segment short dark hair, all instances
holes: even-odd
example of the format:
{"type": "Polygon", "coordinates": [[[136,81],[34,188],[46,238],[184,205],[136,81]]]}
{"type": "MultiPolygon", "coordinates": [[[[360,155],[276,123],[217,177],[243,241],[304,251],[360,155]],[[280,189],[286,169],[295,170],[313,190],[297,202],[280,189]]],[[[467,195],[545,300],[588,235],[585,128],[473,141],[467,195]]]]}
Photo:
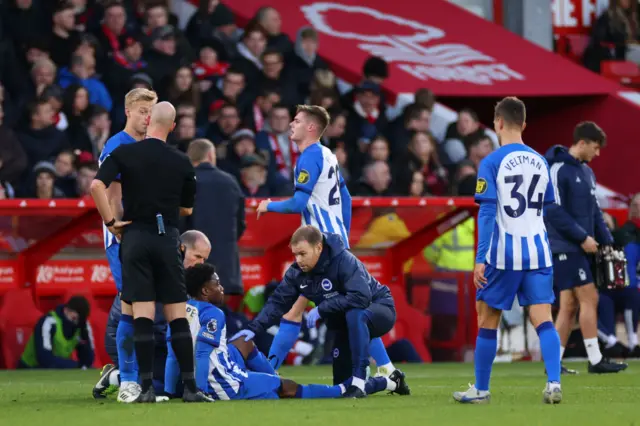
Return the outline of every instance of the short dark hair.
{"type": "Polygon", "coordinates": [[[473,109],[466,107],[459,111],[459,114],[465,113],[469,115],[474,121],[478,122],[479,120],[478,114],[473,109]]]}
{"type": "Polygon", "coordinates": [[[283,60],[283,54],[278,50],[272,47],[267,47],[264,51],[261,56],[261,60],[265,60],[264,59],[266,56],[275,55],[279,56],[280,60],[283,60]]]}
{"type": "Polygon", "coordinates": [[[298,105],[296,109],[296,114],[300,113],[302,112],[313,120],[318,124],[320,130],[318,136],[320,138],[325,131],[330,121],[330,117],[326,109],[320,106],[314,105],[298,105]]]}
{"type": "Polygon", "coordinates": [[[423,104],[418,103],[414,103],[406,106],[406,123],[412,120],[419,119],[422,113],[425,111],[431,112],[430,108],[423,104]]]}
{"type": "Polygon", "coordinates": [[[281,95],[279,87],[269,84],[265,84],[267,85],[262,85],[262,87],[260,88],[257,96],[260,97],[266,98],[271,95],[274,94],[280,97],[281,97],[281,95]]]}
{"type": "Polygon", "coordinates": [[[89,161],[87,162],[83,162],[78,164],[77,166],[78,170],[82,169],[83,168],[89,169],[91,171],[95,171],[96,173],[99,169],[99,166],[97,162],[93,161],[89,161]]]}
{"type": "Polygon", "coordinates": [[[47,105],[49,104],[48,100],[40,98],[36,98],[36,99],[32,101],[28,104],[26,109],[27,109],[29,116],[28,116],[30,120],[33,116],[33,115],[37,114],[40,106],[47,105]]]}
{"type": "Polygon", "coordinates": [[[577,144],[581,139],[587,143],[592,142],[598,143],[602,147],[606,146],[606,135],[604,131],[594,122],[590,121],[583,121],[576,126],[574,130],[573,139],[573,145],[577,144]]]}
{"type": "Polygon", "coordinates": [[[420,88],[415,91],[414,96],[414,103],[426,106],[430,111],[433,109],[436,100],[435,95],[430,89],[424,88],[420,88]]]}
{"type": "Polygon", "coordinates": [[[389,74],[388,67],[388,63],[383,59],[379,57],[375,56],[371,56],[364,62],[362,72],[364,77],[378,77],[384,79],[388,78],[389,74]]]}
{"type": "Polygon", "coordinates": [[[255,19],[254,19],[249,22],[245,28],[242,38],[243,40],[249,37],[251,33],[258,32],[263,35],[264,38],[267,39],[269,35],[265,28],[255,19]]]}
{"type": "Polygon", "coordinates": [[[507,126],[514,126],[522,128],[526,121],[526,108],[524,103],[516,97],[506,97],[496,104],[494,112],[494,118],[502,118],[507,126]]]}
{"type": "Polygon", "coordinates": [[[335,122],[337,118],[343,116],[346,120],[347,116],[347,111],[343,109],[338,105],[336,105],[327,109],[327,111],[330,117],[330,124],[336,123],[335,122]]]}
{"type": "Polygon", "coordinates": [[[242,75],[246,82],[246,77],[242,70],[237,67],[233,66],[232,66],[228,68],[225,74],[225,78],[228,74],[231,74],[242,75]]]}
{"type": "Polygon", "coordinates": [[[100,117],[99,116],[106,114],[109,115],[109,111],[107,109],[100,105],[94,104],[89,107],[89,119],[90,123],[93,119],[100,117]]]}
{"type": "Polygon", "coordinates": [[[90,305],[88,301],[84,296],[78,295],[73,295],[66,304],[67,308],[74,311],[78,313],[80,317],[80,322],[85,322],[88,317],[90,313],[90,305]]]}
{"type": "Polygon", "coordinates": [[[197,264],[186,269],[185,273],[185,277],[187,292],[190,296],[194,298],[198,297],[202,289],[207,282],[211,280],[213,275],[216,271],[214,265],[207,263],[200,264],[197,264]]]}
{"type": "Polygon", "coordinates": [[[305,241],[314,246],[321,243],[323,240],[323,235],[319,229],[311,225],[304,225],[297,229],[292,236],[290,240],[290,245],[298,244],[305,241]]]}

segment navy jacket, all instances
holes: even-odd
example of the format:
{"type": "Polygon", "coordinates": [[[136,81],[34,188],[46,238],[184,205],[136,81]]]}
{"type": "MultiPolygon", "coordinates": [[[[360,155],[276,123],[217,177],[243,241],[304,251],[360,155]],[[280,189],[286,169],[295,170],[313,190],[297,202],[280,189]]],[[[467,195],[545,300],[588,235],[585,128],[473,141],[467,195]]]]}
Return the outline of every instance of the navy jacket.
{"type": "Polygon", "coordinates": [[[215,266],[226,294],[235,295],[244,294],[240,266],[238,241],[242,236],[246,227],[245,214],[245,199],[239,184],[233,176],[208,163],[202,163],[195,168],[197,181],[193,215],[187,218],[187,229],[195,229],[202,232],[209,238],[212,247],[208,262],[215,266]]]}
{"type": "Polygon", "coordinates": [[[330,319],[340,317],[344,318],[345,312],[352,309],[365,309],[373,303],[380,303],[394,308],[394,303],[389,288],[381,284],[369,274],[364,265],[350,252],[346,249],[342,239],[339,235],[324,233],[323,238],[323,250],[317,264],[314,269],[307,273],[302,272],[296,263],[289,267],[284,277],[259,314],[247,327],[257,334],[279,321],[284,313],[289,311],[300,295],[304,296],[316,304],[322,319],[330,319]]]}
{"type": "Polygon", "coordinates": [[[586,165],[570,155],[567,148],[563,146],[556,145],[547,151],[546,158],[549,164],[551,177],[555,191],[555,204],[549,205],[545,210],[545,224],[553,253],[581,252],[581,243],[589,236],[593,236],[600,245],[613,245],[613,238],[604,221],[603,216],[595,195],[596,183],[593,171],[586,165]]]}
{"type": "Polygon", "coordinates": [[[76,354],[79,361],[57,357],[53,353],[53,346],[57,325],[54,319],[48,314],[40,318],[34,330],[34,340],[37,360],[40,368],[47,368],[62,369],[77,368],[82,366],[91,367],[94,360],[94,351],[92,339],[87,322],[79,326],[69,321],[64,314],[64,305],[58,305],[55,310],[58,315],[62,320],[63,329],[63,333],[67,339],[72,337],[78,328],[81,327],[80,340],[76,347],[76,354]]]}

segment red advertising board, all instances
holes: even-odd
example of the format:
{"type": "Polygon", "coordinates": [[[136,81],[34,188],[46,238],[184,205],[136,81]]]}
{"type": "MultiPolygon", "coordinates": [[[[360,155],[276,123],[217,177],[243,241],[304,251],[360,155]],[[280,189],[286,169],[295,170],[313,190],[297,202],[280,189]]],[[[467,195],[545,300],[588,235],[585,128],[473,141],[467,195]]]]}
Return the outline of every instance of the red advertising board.
{"type": "Polygon", "coordinates": [[[589,34],[593,25],[600,14],[608,8],[609,0],[554,0],[551,2],[552,18],[554,35],[559,36],[579,34],[589,34]]]}

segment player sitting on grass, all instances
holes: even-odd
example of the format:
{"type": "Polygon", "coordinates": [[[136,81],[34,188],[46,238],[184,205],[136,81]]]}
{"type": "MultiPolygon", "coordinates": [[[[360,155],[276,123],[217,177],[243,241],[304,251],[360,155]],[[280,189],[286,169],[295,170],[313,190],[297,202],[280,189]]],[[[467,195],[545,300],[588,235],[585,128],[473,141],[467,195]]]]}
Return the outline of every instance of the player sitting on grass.
{"type": "MultiPolygon", "coordinates": [[[[257,350],[253,342],[240,339],[228,344],[226,337],[226,326],[224,313],[216,306],[224,302],[224,291],[213,266],[207,263],[187,268],[186,279],[187,290],[191,298],[187,305],[187,314],[195,345],[196,369],[196,379],[198,387],[216,399],[223,400],[271,399],[288,398],[338,398],[348,388],[349,382],[335,386],[323,385],[300,385],[291,380],[282,379],[278,376],[265,356],[257,350]]],[[[179,368],[169,344],[169,353],[165,375],[165,393],[175,396],[179,393],[177,386],[180,376],[179,368]]],[[[366,391],[370,394],[386,390],[393,392],[402,387],[405,383],[395,382],[385,377],[377,377],[367,380],[366,391]]]]}

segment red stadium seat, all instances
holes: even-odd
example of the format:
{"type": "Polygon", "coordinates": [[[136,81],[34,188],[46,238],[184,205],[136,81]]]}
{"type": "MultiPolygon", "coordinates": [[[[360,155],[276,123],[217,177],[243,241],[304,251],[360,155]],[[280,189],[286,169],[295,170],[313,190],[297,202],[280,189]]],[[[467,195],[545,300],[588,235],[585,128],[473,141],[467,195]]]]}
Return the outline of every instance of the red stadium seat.
{"type": "Polygon", "coordinates": [[[43,314],[37,309],[33,299],[33,292],[29,289],[17,289],[11,290],[6,293],[0,306],[0,347],[2,355],[2,367],[8,369],[12,369],[16,368],[17,364],[32,333],[35,326],[40,318],[43,314]]]}
{"type": "Polygon", "coordinates": [[[397,315],[396,324],[392,330],[387,335],[383,337],[383,341],[386,346],[397,340],[405,338],[411,342],[424,362],[431,362],[432,359],[426,343],[431,331],[431,322],[429,317],[413,307],[408,302],[403,288],[399,286],[389,286],[394,298],[397,315]]]}
{"type": "Polygon", "coordinates": [[[618,82],[623,85],[635,87],[640,87],[640,68],[636,63],[629,61],[601,61],[601,75],[605,77],[618,82]]]}

